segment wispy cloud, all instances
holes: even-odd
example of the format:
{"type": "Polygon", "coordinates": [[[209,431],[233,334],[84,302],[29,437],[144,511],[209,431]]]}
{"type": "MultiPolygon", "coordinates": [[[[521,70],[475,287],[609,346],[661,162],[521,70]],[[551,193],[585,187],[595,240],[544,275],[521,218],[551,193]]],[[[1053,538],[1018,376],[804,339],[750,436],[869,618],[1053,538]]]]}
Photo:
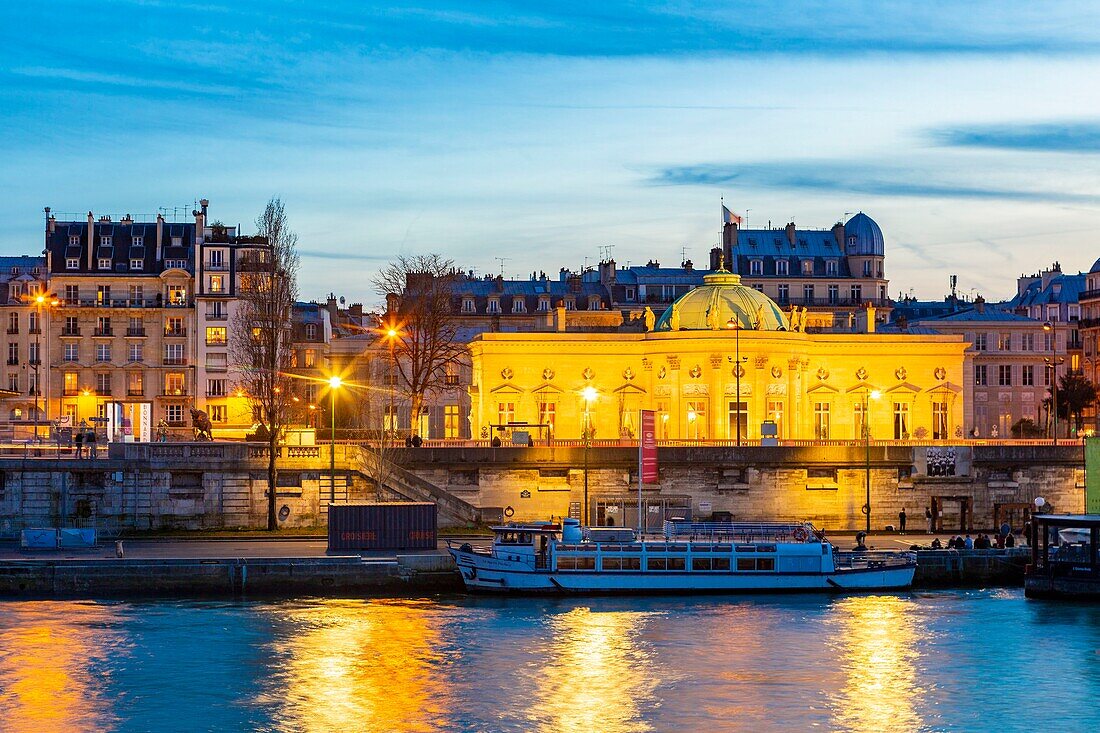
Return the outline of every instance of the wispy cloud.
{"type": "Polygon", "coordinates": [[[1100,152],[1100,120],[1024,124],[1010,123],[949,127],[932,130],[929,135],[936,143],[949,146],[1028,151],[1094,153],[1100,152]]]}
{"type": "Polygon", "coordinates": [[[850,162],[820,161],[782,161],[764,165],[706,164],[667,167],[659,170],[648,181],[654,185],[681,186],[716,186],[735,184],[744,187],[826,192],[908,198],[976,199],[1098,204],[1100,195],[1076,193],[1055,190],[984,186],[936,179],[943,173],[933,170],[917,170],[900,167],[893,169],[850,162]]]}
{"type": "Polygon", "coordinates": [[[388,254],[366,254],[347,251],[304,249],[300,251],[300,257],[307,258],[329,260],[372,262],[387,262],[393,257],[388,254]]]}

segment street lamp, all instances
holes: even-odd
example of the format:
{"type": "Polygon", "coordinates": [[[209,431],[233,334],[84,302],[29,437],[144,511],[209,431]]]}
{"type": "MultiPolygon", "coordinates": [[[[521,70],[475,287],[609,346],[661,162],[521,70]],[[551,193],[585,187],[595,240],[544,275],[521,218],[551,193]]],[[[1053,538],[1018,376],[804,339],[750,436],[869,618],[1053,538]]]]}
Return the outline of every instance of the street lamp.
{"type": "MultiPolygon", "coordinates": [[[[37,321],[35,331],[35,358],[30,362],[34,373],[34,432],[35,440],[39,441],[39,394],[42,389],[40,374],[40,368],[42,359],[41,352],[41,342],[40,338],[42,330],[43,312],[44,308],[58,305],[59,301],[54,298],[47,299],[46,295],[40,293],[32,300],[37,313],[37,321]]],[[[44,415],[46,419],[47,429],[49,424],[49,393],[48,388],[49,376],[47,372],[47,386],[43,401],[44,415]]],[[[49,339],[47,333],[47,349],[49,346],[49,339]]],[[[50,319],[46,318],[47,326],[50,319]]]]}
{"type": "Polygon", "coordinates": [[[597,390],[589,384],[580,392],[584,403],[584,413],[583,436],[584,440],[583,463],[583,496],[584,508],[583,513],[585,526],[588,526],[590,517],[589,510],[589,451],[591,434],[590,411],[590,404],[600,396],[597,390]]]}
{"type": "MultiPolygon", "coordinates": [[[[735,356],[731,359],[727,357],[729,361],[734,362],[734,371],[736,391],[736,405],[737,409],[736,418],[736,445],[740,448],[742,433],[741,429],[742,411],[742,407],[740,383],[743,361],[739,349],[739,333],[742,327],[739,319],[735,315],[727,321],[726,327],[733,330],[735,335],[735,356]]],[[[747,357],[743,360],[747,362],[747,357]]]]}
{"type": "Polygon", "coordinates": [[[1057,446],[1058,436],[1057,379],[1057,366],[1065,360],[1057,356],[1057,321],[1048,321],[1043,324],[1043,331],[1051,333],[1051,357],[1044,359],[1046,365],[1050,367],[1051,373],[1051,390],[1052,398],[1051,403],[1053,430],[1053,444],[1057,446]]]}
{"type": "Polygon", "coordinates": [[[330,408],[331,422],[330,445],[330,504],[335,502],[335,436],[336,432],[335,403],[336,391],[343,385],[340,376],[334,375],[329,378],[328,382],[330,389],[330,408]]]}
{"type": "Polygon", "coordinates": [[[871,488],[870,455],[871,430],[869,414],[870,399],[878,400],[881,396],[881,392],[877,390],[864,391],[863,406],[863,429],[865,441],[865,501],[864,510],[866,517],[866,532],[871,533],[871,488]]]}
{"type": "MultiPolygon", "coordinates": [[[[397,374],[396,345],[401,333],[395,324],[391,323],[383,331],[383,336],[388,340],[390,360],[390,383],[389,418],[393,423],[394,438],[396,442],[397,421],[395,401],[397,385],[397,374]]],[[[383,450],[385,447],[386,424],[383,420],[383,450]]]]}

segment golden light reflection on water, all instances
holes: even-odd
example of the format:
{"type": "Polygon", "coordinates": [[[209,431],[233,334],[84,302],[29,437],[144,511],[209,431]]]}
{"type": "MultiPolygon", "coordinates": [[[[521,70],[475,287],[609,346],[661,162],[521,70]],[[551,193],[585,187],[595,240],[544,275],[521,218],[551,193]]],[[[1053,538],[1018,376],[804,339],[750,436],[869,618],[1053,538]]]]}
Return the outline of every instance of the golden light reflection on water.
{"type": "Polygon", "coordinates": [[[12,733],[55,731],[91,731],[109,728],[112,721],[103,704],[102,692],[92,666],[107,645],[105,637],[114,633],[102,627],[114,617],[109,608],[93,603],[47,601],[5,603],[0,624],[0,730],[12,733]]]}
{"type": "Polygon", "coordinates": [[[275,666],[279,671],[274,685],[262,701],[278,709],[279,729],[290,731],[431,731],[444,729],[448,693],[440,668],[445,662],[441,648],[438,605],[425,601],[317,601],[303,607],[277,609],[279,635],[274,644],[275,666]]]}
{"type": "Polygon", "coordinates": [[[854,731],[916,731],[924,726],[916,705],[923,692],[917,683],[918,646],[921,634],[912,613],[912,604],[905,599],[889,596],[854,596],[838,602],[836,608],[840,632],[836,641],[840,653],[839,662],[847,678],[834,703],[834,719],[841,729],[854,731]]]}
{"type": "Polygon", "coordinates": [[[640,706],[651,701],[658,681],[652,661],[648,660],[638,645],[648,614],[635,612],[594,612],[587,608],[579,608],[555,616],[552,622],[553,635],[544,664],[536,673],[535,699],[529,713],[534,729],[555,733],[566,731],[600,731],[604,733],[620,733],[652,730],[640,706]]]}

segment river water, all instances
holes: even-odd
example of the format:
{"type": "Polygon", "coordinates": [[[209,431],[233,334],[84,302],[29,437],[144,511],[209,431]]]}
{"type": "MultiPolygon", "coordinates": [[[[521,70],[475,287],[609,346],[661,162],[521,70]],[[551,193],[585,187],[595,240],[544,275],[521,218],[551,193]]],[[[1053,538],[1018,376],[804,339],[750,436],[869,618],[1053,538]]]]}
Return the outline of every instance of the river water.
{"type": "Polygon", "coordinates": [[[334,600],[279,602],[10,602],[0,604],[0,731],[547,731],[552,733],[646,731],[1098,731],[1100,725],[1100,606],[1026,601],[1018,590],[911,593],[898,595],[668,598],[518,599],[477,598],[334,600]]]}

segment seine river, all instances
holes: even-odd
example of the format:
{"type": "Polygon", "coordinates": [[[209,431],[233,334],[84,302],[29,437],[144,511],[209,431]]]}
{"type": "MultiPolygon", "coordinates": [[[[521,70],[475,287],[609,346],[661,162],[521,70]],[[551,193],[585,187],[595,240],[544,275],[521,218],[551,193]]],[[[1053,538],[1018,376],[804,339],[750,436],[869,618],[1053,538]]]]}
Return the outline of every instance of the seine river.
{"type": "Polygon", "coordinates": [[[545,731],[553,733],[643,731],[1095,731],[1100,729],[1100,607],[1029,601],[1014,590],[836,597],[520,599],[328,600],[285,602],[13,602],[0,604],[0,731],[545,731]]]}

